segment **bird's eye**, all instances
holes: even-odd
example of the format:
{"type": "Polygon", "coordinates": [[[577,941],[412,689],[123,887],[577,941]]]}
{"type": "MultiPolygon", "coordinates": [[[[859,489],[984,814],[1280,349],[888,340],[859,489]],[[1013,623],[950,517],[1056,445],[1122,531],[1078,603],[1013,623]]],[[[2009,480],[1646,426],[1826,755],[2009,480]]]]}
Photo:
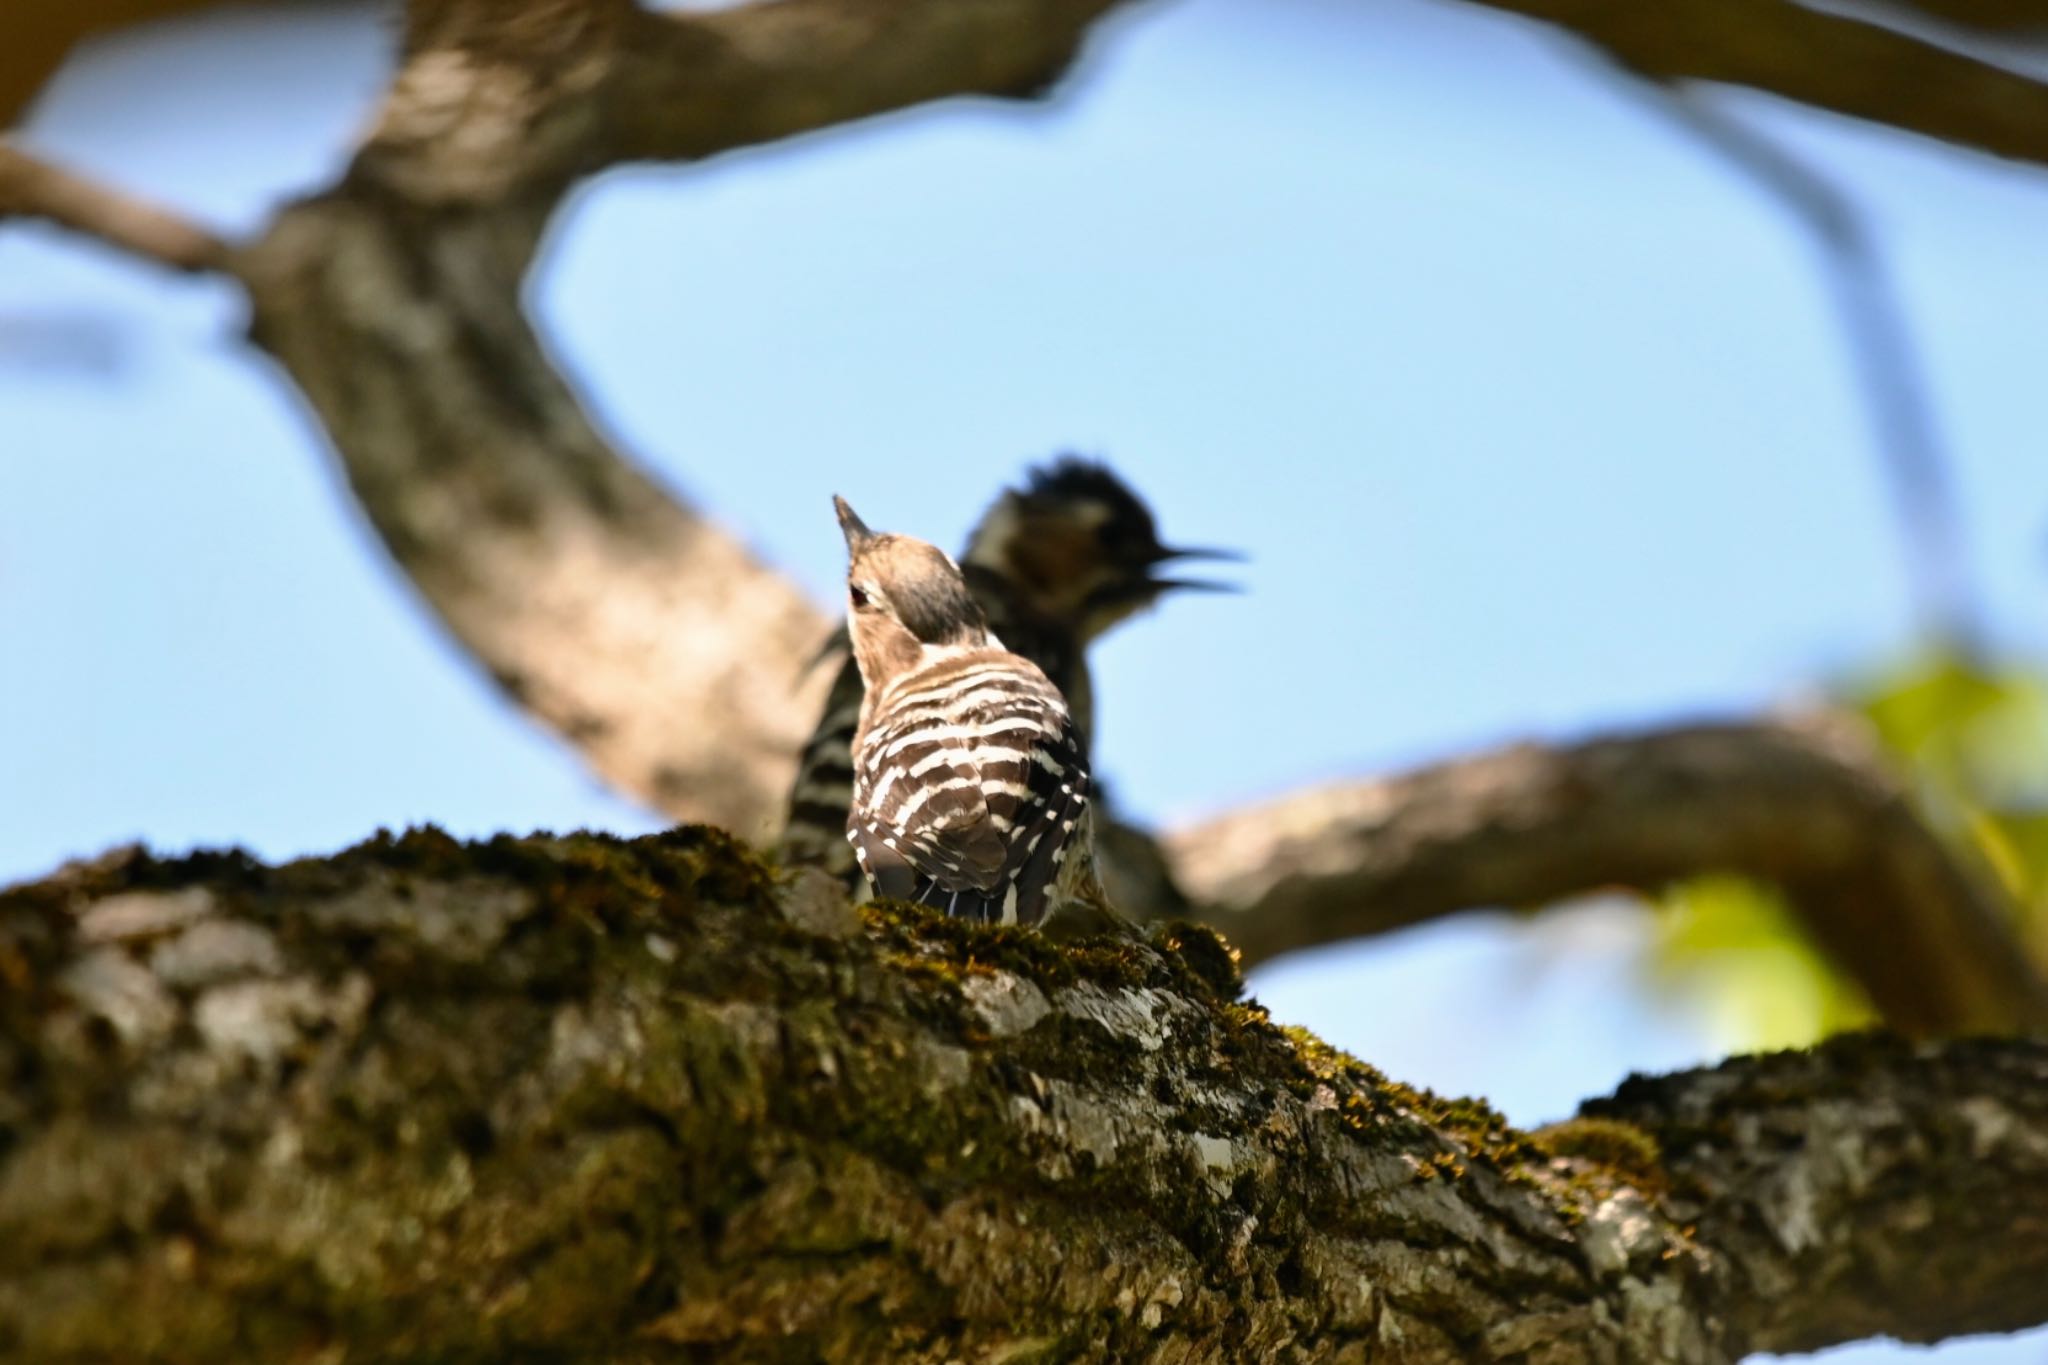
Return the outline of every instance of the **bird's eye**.
{"type": "Polygon", "coordinates": [[[869,604],[869,598],[866,592],[859,586],[849,585],[849,596],[851,604],[854,608],[866,608],[869,604]]]}

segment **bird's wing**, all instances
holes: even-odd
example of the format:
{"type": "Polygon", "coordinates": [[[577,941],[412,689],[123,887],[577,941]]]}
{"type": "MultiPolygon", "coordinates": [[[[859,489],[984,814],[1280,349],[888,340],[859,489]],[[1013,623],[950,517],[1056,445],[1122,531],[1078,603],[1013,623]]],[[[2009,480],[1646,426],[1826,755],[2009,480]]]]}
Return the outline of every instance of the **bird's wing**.
{"type": "Polygon", "coordinates": [[[1042,698],[988,723],[977,755],[992,822],[1002,830],[1006,847],[1000,878],[1002,899],[987,917],[1007,922],[1034,923],[1045,915],[1048,894],[1089,800],[1090,782],[1082,741],[1064,705],[1042,698]]]}
{"type": "Polygon", "coordinates": [[[922,721],[898,734],[882,731],[869,742],[857,780],[862,788],[858,814],[848,833],[862,866],[881,895],[924,900],[921,883],[929,881],[945,892],[989,890],[998,884],[1008,849],[988,804],[965,725],[938,726],[922,721]]]}
{"type": "Polygon", "coordinates": [[[953,914],[993,921],[1033,923],[1044,916],[1049,892],[1090,796],[1083,744],[1057,691],[1042,685],[988,690],[980,701],[949,712],[939,724],[927,717],[876,732],[863,747],[856,818],[848,833],[862,867],[881,896],[921,901],[953,914]]]}

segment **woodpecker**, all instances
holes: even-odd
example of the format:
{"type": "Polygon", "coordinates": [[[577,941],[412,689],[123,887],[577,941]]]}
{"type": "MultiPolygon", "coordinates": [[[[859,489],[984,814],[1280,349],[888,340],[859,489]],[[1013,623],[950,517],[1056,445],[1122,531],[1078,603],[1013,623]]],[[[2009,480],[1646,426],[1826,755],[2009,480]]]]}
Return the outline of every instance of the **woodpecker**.
{"type": "Polygon", "coordinates": [[[1102,901],[1094,880],[1087,757],[1064,698],[1043,670],[993,637],[958,565],[936,547],[908,536],[872,533],[842,498],[833,500],[848,549],[847,604],[853,658],[866,687],[852,749],[854,781],[845,834],[877,895],[926,903],[953,915],[988,922],[1035,924],[1063,900],[1102,901]]]}
{"type": "MultiPolygon", "coordinates": [[[[1176,561],[1237,559],[1237,554],[1213,549],[1168,547],[1160,542],[1152,513],[1130,488],[1099,462],[1066,456],[1030,471],[1022,486],[1006,490],[981,517],[960,560],[963,575],[991,630],[1010,649],[1038,665],[1067,700],[1086,757],[1093,733],[1092,683],[1084,656],[1088,644],[1173,590],[1224,591],[1228,586],[1204,580],[1161,576],[1162,567],[1176,561]]],[[[798,767],[781,847],[784,863],[819,867],[852,882],[858,870],[843,833],[853,777],[851,749],[864,691],[859,670],[851,658],[845,661],[798,767]]],[[[846,644],[843,630],[827,643],[822,658],[846,644]]]]}

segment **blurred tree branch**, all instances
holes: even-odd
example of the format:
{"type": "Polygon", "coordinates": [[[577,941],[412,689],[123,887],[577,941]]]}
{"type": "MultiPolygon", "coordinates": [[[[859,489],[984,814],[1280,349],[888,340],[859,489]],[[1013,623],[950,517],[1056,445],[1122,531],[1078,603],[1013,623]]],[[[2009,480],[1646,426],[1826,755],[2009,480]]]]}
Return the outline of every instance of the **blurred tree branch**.
{"type": "MultiPolygon", "coordinates": [[[[1649,6],[1626,0],[1464,0],[1472,3],[1548,22],[1585,41],[1630,72],[1658,82],[1708,81],[1740,86],[2016,160],[2048,165],[2048,84],[1878,23],[1805,6],[1796,0],[1668,0],[1649,6]]],[[[1921,7],[1940,13],[1978,8],[1962,0],[1939,0],[1921,7]]]]}
{"type": "MultiPolygon", "coordinates": [[[[746,15],[642,13],[626,0],[530,0],[503,10],[543,16],[538,24],[512,19],[502,29],[531,54],[547,51],[561,30],[573,34],[595,23],[644,46],[622,55],[612,93],[625,96],[616,121],[597,134],[612,159],[686,159],[951,93],[1026,93],[1061,70],[1078,30],[1113,0],[963,0],[942,23],[919,19],[920,41],[897,48],[889,34],[904,0],[862,0],[844,5],[804,0],[746,6],[746,15]],[[800,101],[755,105],[763,87],[743,82],[726,92],[714,80],[690,98],[678,98],[675,77],[728,41],[743,61],[830,76],[837,95],[830,105],[807,110],[800,101]],[[919,52],[931,69],[892,64],[889,50],[919,52]],[[851,61],[866,73],[858,82],[841,81],[851,61]],[[1014,50],[996,55],[991,38],[1014,50]]],[[[1720,81],[2013,159],[2048,164],[2048,85],[1884,24],[1880,5],[1866,18],[1810,8],[1793,0],[1674,0],[1648,7],[1627,0],[1463,0],[1548,23],[1575,35],[1633,72],[1657,81],[1720,81]]],[[[108,28],[211,8],[216,0],[32,0],[0,49],[0,128],[12,122],[80,39],[108,28]]],[[[1995,33],[2048,26],[2044,0],[1899,0],[1898,10],[1995,33]]],[[[432,0],[409,7],[409,30],[431,48],[460,50],[446,38],[475,28],[483,13],[461,0],[432,0]]],[[[574,134],[561,145],[515,159],[528,164],[562,157],[561,174],[594,140],[574,134]]]]}
{"type": "Polygon", "coordinates": [[[104,186],[72,174],[0,142],[0,222],[10,217],[35,217],[97,239],[120,250],[182,272],[218,271],[227,264],[229,249],[218,237],[164,208],[120,194],[104,186]]]}
{"type": "Polygon", "coordinates": [[[1477,906],[1534,906],[1617,887],[1650,893],[1676,881],[1712,872],[1738,873],[1782,887],[1807,934],[1864,990],[1889,1025],[1915,1034],[2048,1028],[2048,986],[2019,943],[2010,908],[1928,830],[1856,727],[1844,718],[1815,718],[1802,723],[1707,726],[1601,739],[1567,747],[1517,746],[1379,781],[1328,787],[1241,809],[1169,837],[1173,864],[1201,919],[1220,927],[1254,964],[1286,951],[1387,931],[1477,906]]]}
{"type": "Polygon", "coordinates": [[[718,835],[689,830],[633,842],[586,836],[459,845],[431,831],[273,870],[229,855],[167,863],[116,855],[0,897],[0,1360],[442,1359],[946,1361],[1008,1359],[1234,1361],[1646,1360],[1701,1365],[1891,1333],[1918,1341],[2048,1322],[2048,1051],[2022,1041],[1915,1048],[1872,1036],[1626,1085],[1579,1120],[1525,1135],[1479,1104],[1415,1092],[1242,1003],[1224,950],[1199,928],[1054,948],[1042,936],[886,911],[857,914],[819,881],[781,883],[718,835]]]}

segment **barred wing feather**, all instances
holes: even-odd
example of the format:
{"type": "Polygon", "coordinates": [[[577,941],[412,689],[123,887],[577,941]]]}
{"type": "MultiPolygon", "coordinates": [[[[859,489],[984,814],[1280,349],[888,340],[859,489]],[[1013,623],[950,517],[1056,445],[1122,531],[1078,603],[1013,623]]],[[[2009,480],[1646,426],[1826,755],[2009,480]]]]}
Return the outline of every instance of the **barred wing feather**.
{"type": "Polygon", "coordinates": [[[1066,847],[1087,805],[1088,781],[1080,741],[1059,695],[1037,672],[984,673],[927,683],[927,693],[909,687],[865,737],[858,760],[849,836],[862,867],[880,895],[924,902],[953,914],[988,921],[1033,923],[1042,917],[1066,847]]]}

